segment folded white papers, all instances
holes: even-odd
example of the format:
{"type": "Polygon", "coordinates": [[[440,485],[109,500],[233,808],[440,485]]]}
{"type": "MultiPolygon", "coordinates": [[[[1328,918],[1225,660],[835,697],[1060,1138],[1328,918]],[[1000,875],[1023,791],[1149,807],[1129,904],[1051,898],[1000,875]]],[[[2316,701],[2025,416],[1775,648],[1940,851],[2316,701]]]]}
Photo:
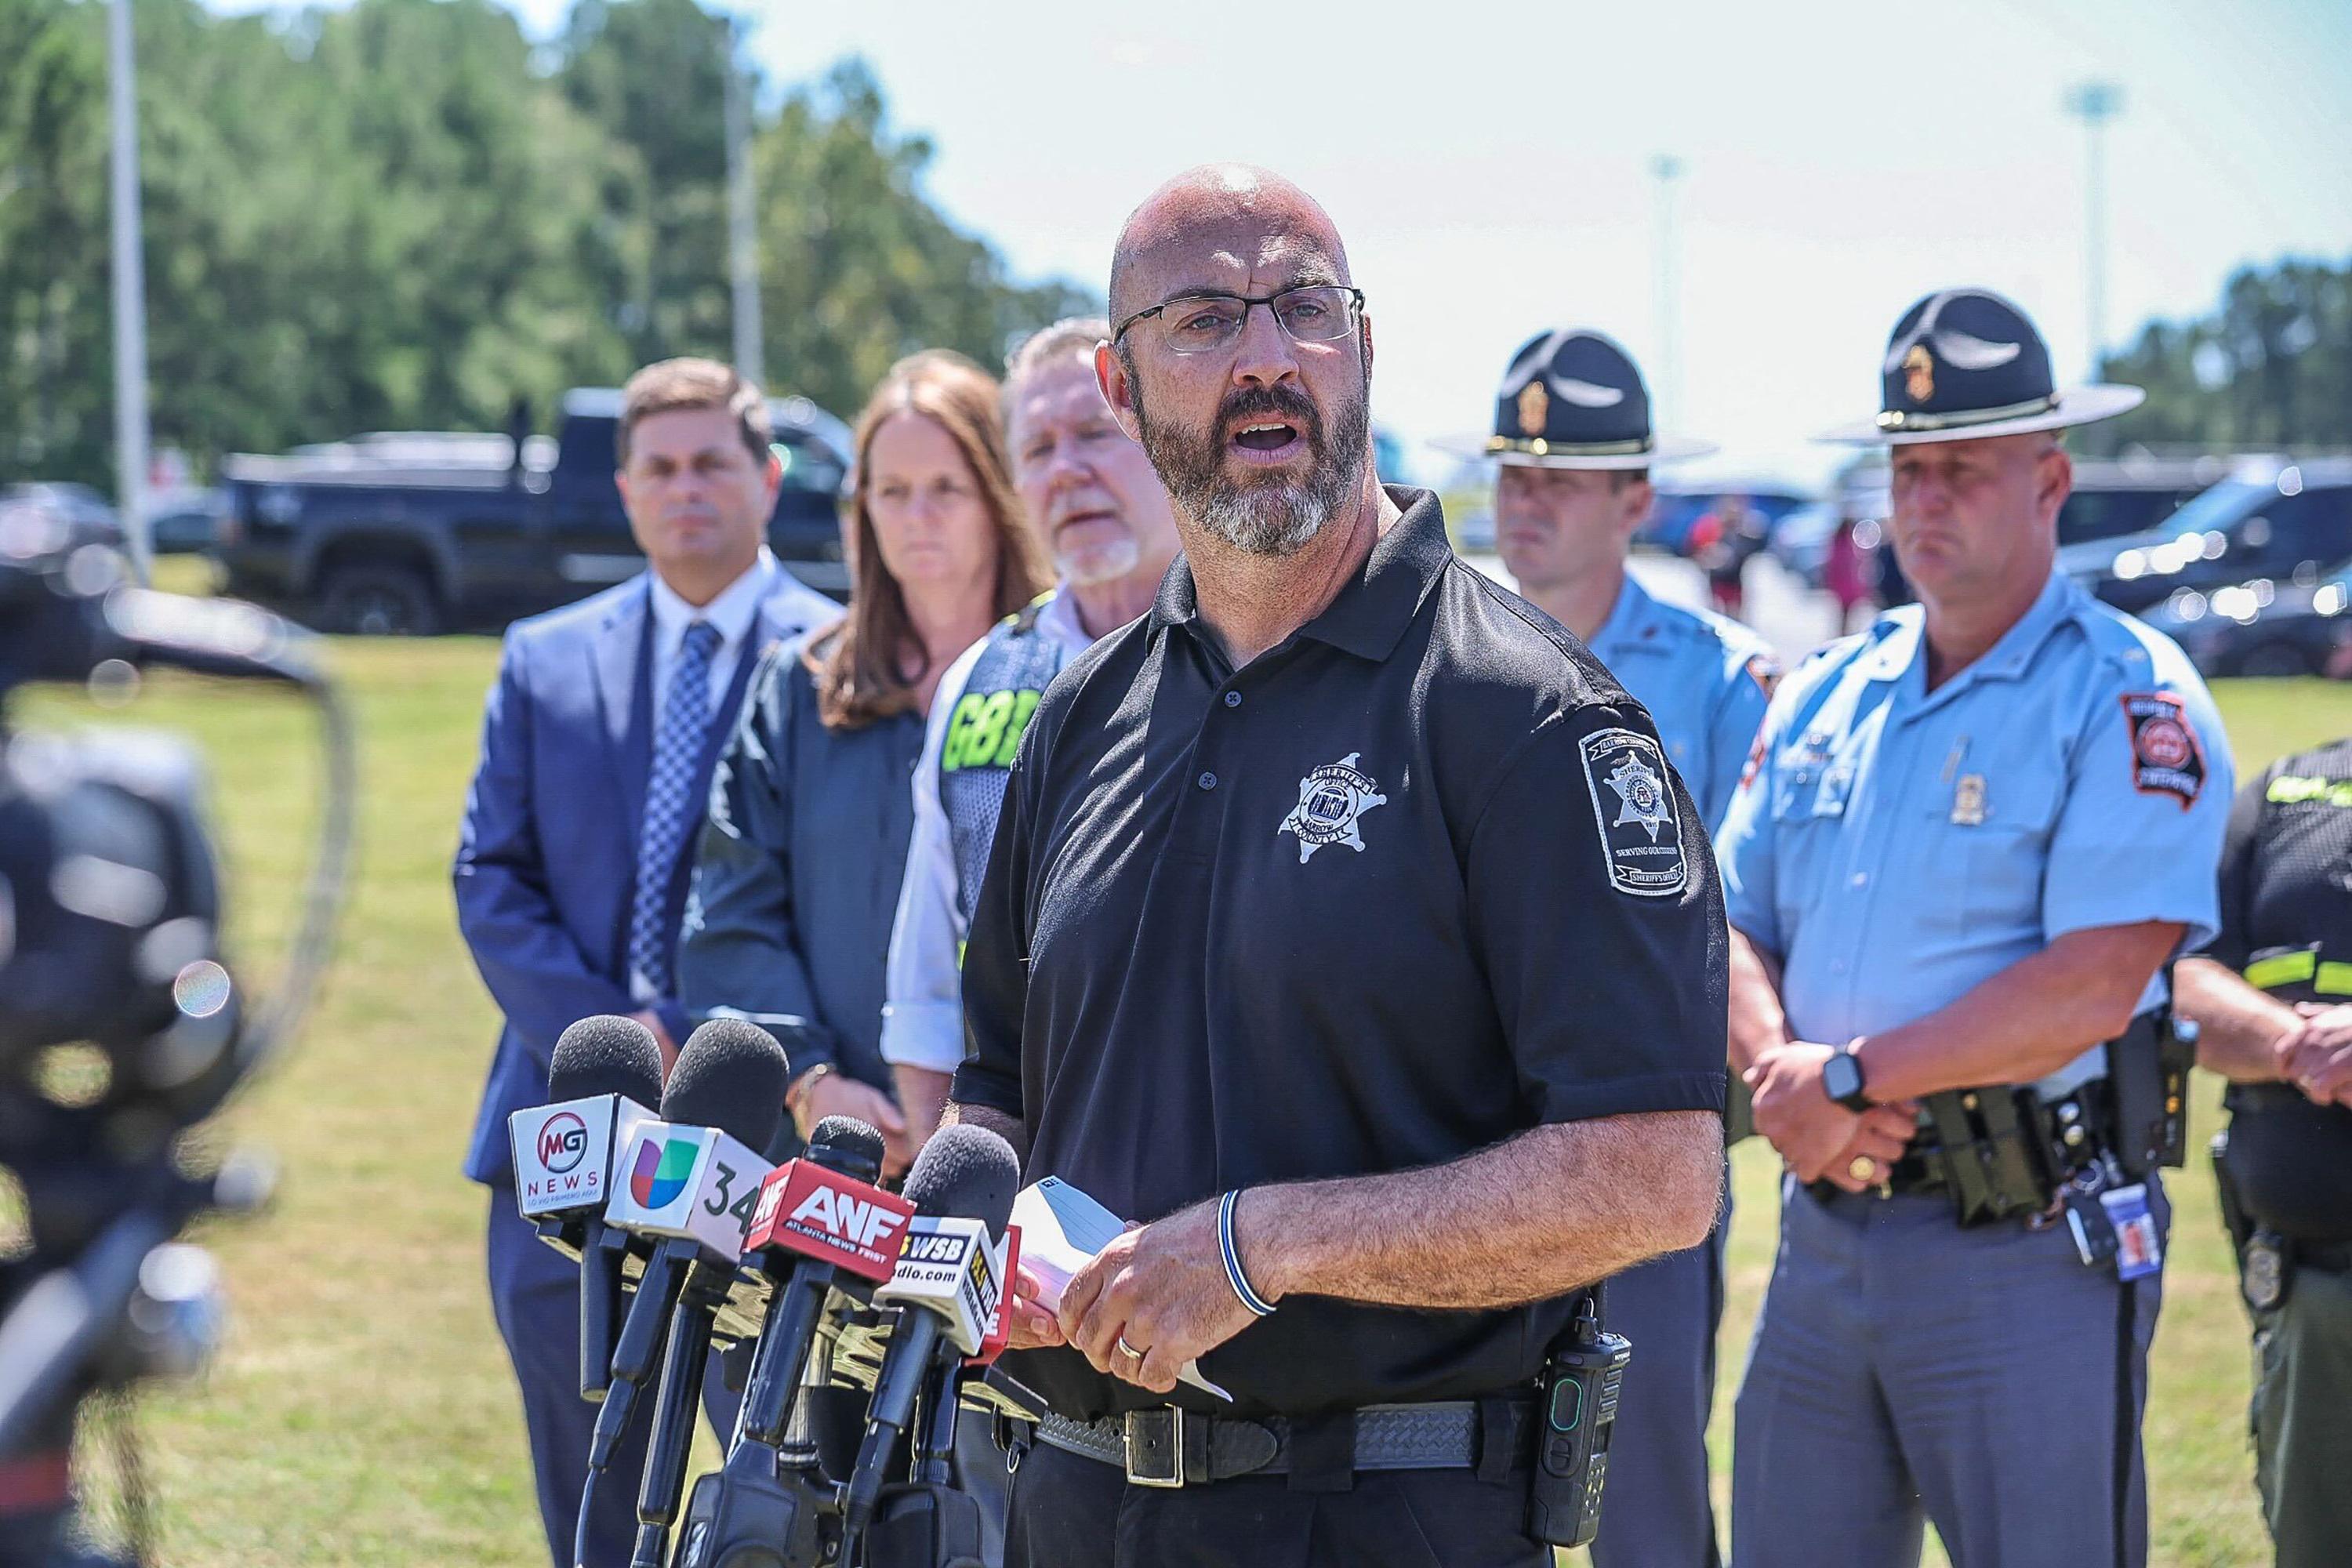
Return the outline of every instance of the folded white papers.
{"type": "MultiPolygon", "coordinates": [[[[1032,1275],[1039,1286],[1034,1300],[1049,1310],[1057,1310],[1064,1290],[1077,1270],[1128,1228],[1124,1222],[1087,1194],[1056,1177],[1047,1177],[1017,1194],[1010,1222],[1021,1229],[1020,1268],[1032,1275]]],[[[1229,1402],[1232,1394],[1202,1375],[1196,1361],[1185,1363],[1179,1371],[1179,1380],[1229,1402]]]]}

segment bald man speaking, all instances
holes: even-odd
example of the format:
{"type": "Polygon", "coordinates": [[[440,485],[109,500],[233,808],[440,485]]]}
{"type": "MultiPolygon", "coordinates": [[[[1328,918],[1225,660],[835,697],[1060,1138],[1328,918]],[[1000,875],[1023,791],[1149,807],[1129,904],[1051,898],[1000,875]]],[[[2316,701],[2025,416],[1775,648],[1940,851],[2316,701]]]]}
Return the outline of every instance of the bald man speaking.
{"type": "Polygon", "coordinates": [[[1591,1283],[1705,1237],[1717,1205],[1726,987],[1725,917],[1704,826],[1644,711],[1558,624],[1455,561],[1433,496],[1378,484],[1369,433],[1373,335],[1338,230],[1310,196],[1271,173],[1225,165],[1185,173],[1147,198],[1120,234],[1109,287],[1113,336],[1096,354],[1104,395],[1168,487],[1184,549],[1149,614],[1079,658],[1043,698],[1015,763],[965,963],[968,1047],[948,1116],[998,1130],[1024,1152],[1028,1180],[1056,1176],[1139,1222],[1072,1279],[1054,1315],[1023,1301],[1006,1367],[1052,1408],[1034,1431],[1017,1430],[1007,1562],[1014,1568],[1548,1563],[1543,1540],[1573,1540],[1589,1471],[1563,1472],[1602,1412],[1564,1373],[1591,1335],[1591,1283]],[[1177,1378],[1192,1361],[1230,1401],[1177,1378]]]}

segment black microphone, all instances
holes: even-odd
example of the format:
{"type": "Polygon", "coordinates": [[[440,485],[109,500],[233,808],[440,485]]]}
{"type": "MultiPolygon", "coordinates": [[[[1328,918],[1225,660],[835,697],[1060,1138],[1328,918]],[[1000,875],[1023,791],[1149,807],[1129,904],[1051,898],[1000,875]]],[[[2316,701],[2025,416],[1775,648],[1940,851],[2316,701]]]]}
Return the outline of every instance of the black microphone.
{"type": "Polygon", "coordinates": [[[638,1559],[657,1563],[683,1479],[712,1315],[730,1279],[761,1181],[772,1168],[759,1154],[776,1134],[790,1072],[783,1050],[767,1032],[741,1019],[718,1018],[698,1026],[682,1049],[661,1101],[662,1121],[638,1130],[626,1184],[615,1192],[607,1220],[656,1239],[613,1352],[612,1386],[593,1434],[581,1518],[584,1543],[589,1496],[628,1428],[638,1392],[658,1368],[663,1372],[639,1505],[638,1559]]]}
{"type": "MultiPolygon", "coordinates": [[[[615,1231],[608,1246],[603,1215],[611,1186],[613,1142],[626,1142],[616,1115],[608,1112],[604,1146],[586,1149],[579,1158],[600,1168],[602,1179],[579,1195],[581,1200],[547,1216],[562,1222],[565,1241],[577,1240],[582,1272],[580,1285],[581,1390],[583,1399],[601,1402],[608,1385],[615,1322],[623,1291],[623,1256],[628,1237],[615,1231]]],[[[554,1048],[550,1077],[551,1103],[615,1096],[640,1111],[659,1104],[663,1093],[660,1052],[651,1031],[635,1018],[607,1015],[581,1019],[566,1029],[554,1048]]],[[[590,1107],[565,1122],[555,1117],[541,1124],[543,1147],[559,1150],[562,1139],[592,1133],[584,1121],[596,1113],[590,1107]]]]}
{"type": "Polygon", "coordinates": [[[833,1500],[829,1484],[821,1490],[813,1451],[788,1458],[782,1451],[784,1435],[829,1298],[836,1285],[889,1272],[885,1246],[892,1252],[911,1210],[902,1201],[872,1187],[885,1154],[885,1142],[876,1129],[855,1118],[834,1116],[816,1124],[803,1157],[777,1168],[765,1182],[743,1261],[772,1280],[734,1442],[720,1469],[698,1480],[685,1510],[677,1568],[813,1568],[823,1554],[818,1521],[833,1500]]]}
{"type": "Polygon", "coordinates": [[[899,1307],[869,1405],[866,1432],[843,1498],[844,1562],[873,1515],[894,1447],[914,1418],[916,1403],[940,1363],[951,1370],[942,1383],[947,1399],[954,1398],[956,1363],[980,1348],[1003,1289],[1002,1241],[1020,1179],[1019,1160],[1003,1138],[977,1125],[959,1124],[941,1131],[923,1148],[908,1175],[904,1194],[917,1207],[890,1281],[875,1291],[875,1302],[899,1307]]]}

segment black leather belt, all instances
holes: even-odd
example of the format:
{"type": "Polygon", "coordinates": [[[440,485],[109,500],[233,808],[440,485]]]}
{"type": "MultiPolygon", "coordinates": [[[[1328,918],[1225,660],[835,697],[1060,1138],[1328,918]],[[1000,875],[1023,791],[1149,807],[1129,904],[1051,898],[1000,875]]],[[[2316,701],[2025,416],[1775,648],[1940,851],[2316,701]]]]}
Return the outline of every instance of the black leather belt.
{"type": "MultiPolygon", "coordinates": [[[[1047,1413],[1036,1426],[1037,1439],[1067,1452],[1122,1468],[1130,1485],[1175,1489],[1248,1476],[1285,1476],[1294,1468],[1294,1424],[1283,1418],[1244,1419],[1212,1416],[1165,1406],[1085,1423],[1047,1413]]],[[[1374,1405],[1353,1412],[1353,1469],[1378,1470],[1476,1468],[1507,1470],[1518,1464],[1533,1401],[1517,1398],[1374,1405]],[[1481,1457],[1496,1439],[1503,1447],[1491,1468],[1481,1457]],[[1493,1434],[1482,1444],[1482,1425],[1493,1434]]]]}
{"type": "Polygon", "coordinates": [[[2284,1247],[2297,1267],[2313,1268],[2327,1272],[2342,1272],[2352,1269],[2352,1242],[2320,1242],[2284,1238],[2284,1247]]]}

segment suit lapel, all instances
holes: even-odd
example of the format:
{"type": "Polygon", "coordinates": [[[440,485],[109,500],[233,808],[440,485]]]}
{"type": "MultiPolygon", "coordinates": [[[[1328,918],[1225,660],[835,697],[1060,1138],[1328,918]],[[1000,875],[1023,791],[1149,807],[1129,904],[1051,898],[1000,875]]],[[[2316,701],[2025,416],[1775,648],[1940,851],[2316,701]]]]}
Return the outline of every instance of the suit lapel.
{"type": "Polygon", "coordinates": [[[609,761],[620,786],[631,847],[641,829],[650,750],[651,699],[644,679],[650,668],[646,640],[650,621],[648,583],[642,577],[609,613],[590,651],[609,761]]]}

